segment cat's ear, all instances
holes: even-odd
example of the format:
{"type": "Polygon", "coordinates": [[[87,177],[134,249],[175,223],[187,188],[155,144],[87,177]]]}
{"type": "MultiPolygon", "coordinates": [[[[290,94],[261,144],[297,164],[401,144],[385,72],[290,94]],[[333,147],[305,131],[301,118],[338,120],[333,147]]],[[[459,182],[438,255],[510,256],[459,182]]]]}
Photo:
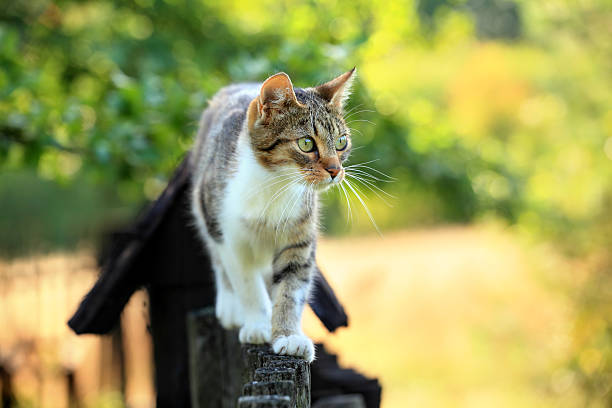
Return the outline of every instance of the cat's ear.
{"type": "Polygon", "coordinates": [[[292,106],[303,106],[298,101],[295,94],[292,83],[288,75],[283,72],[280,72],[268,78],[262,85],[258,99],[257,98],[259,116],[264,119],[280,111],[285,107],[292,106]]]}
{"type": "Polygon", "coordinates": [[[353,69],[343,74],[328,82],[318,86],[315,89],[320,96],[329,102],[329,103],[337,108],[342,109],[343,106],[350,93],[350,89],[353,81],[356,75],[356,66],[353,69]]]}

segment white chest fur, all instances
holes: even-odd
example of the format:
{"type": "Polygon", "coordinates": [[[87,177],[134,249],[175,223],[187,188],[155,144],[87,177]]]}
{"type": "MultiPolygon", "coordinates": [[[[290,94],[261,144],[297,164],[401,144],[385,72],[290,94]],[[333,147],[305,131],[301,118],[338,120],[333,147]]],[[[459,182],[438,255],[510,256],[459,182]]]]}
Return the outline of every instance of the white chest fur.
{"type": "Polygon", "coordinates": [[[272,259],[277,251],[287,245],[287,236],[292,226],[292,220],[304,216],[304,202],[310,193],[301,173],[296,168],[273,172],[265,168],[256,160],[248,143],[241,136],[237,148],[237,170],[229,176],[219,215],[224,237],[223,248],[218,248],[227,256],[237,256],[241,258],[242,263],[249,264],[257,269],[266,269],[266,274],[271,273],[272,259]]]}
{"type": "Polygon", "coordinates": [[[261,165],[254,156],[248,143],[241,138],[237,146],[238,154],[238,169],[228,182],[221,215],[226,226],[234,222],[254,224],[267,227],[270,232],[274,231],[279,238],[290,223],[289,221],[304,215],[304,203],[310,193],[302,175],[297,168],[272,172],[261,165]]]}

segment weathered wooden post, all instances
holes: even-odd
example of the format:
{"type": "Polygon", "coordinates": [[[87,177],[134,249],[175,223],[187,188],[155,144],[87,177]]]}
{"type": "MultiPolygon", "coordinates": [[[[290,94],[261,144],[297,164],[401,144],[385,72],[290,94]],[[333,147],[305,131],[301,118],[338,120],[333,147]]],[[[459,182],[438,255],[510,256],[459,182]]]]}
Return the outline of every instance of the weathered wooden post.
{"type": "Polygon", "coordinates": [[[288,356],[280,356],[272,353],[268,346],[247,345],[243,346],[239,344],[237,331],[227,331],[220,326],[215,316],[213,307],[208,307],[189,314],[187,321],[190,367],[191,400],[193,408],[223,407],[256,408],[272,407],[303,408],[310,407],[310,366],[304,359],[288,356]]]}
{"type": "Polygon", "coordinates": [[[0,382],[1,390],[0,388],[1,402],[2,403],[0,406],[3,408],[12,408],[15,404],[16,401],[13,386],[13,378],[10,369],[0,362],[0,382]]]}
{"type": "Polygon", "coordinates": [[[191,404],[193,408],[218,407],[236,407],[236,402],[242,391],[242,379],[244,368],[241,347],[238,341],[237,331],[226,331],[219,324],[215,316],[213,307],[208,307],[189,313],[187,320],[187,330],[189,354],[189,371],[191,395],[191,404]]]}

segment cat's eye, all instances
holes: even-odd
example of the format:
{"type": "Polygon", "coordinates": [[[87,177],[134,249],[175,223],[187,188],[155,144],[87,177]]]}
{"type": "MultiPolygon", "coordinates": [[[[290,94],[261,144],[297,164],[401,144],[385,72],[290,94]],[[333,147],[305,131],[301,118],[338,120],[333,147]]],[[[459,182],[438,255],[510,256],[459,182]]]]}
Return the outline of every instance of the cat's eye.
{"type": "Polygon", "coordinates": [[[313,139],[309,137],[305,137],[298,139],[298,145],[301,150],[306,153],[311,152],[315,149],[315,144],[313,139]]]}
{"type": "Polygon", "coordinates": [[[341,137],[337,139],[335,147],[336,147],[336,149],[340,151],[345,149],[347,146],[348,141],[346,136],[341,136],[341,137]]]}

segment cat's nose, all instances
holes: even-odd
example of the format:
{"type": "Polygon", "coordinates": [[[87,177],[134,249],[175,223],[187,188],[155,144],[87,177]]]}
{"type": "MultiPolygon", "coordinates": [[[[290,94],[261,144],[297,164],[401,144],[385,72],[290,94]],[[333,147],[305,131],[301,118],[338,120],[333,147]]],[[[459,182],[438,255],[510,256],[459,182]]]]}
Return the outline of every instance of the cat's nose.
{"type": "Polygon", "coordinates": [[[329,167],[326,167],[326,171],[330,174],[332,179],[334,179],[340,171],[340,168],[337,166],[333,165],[329,167]]]}

